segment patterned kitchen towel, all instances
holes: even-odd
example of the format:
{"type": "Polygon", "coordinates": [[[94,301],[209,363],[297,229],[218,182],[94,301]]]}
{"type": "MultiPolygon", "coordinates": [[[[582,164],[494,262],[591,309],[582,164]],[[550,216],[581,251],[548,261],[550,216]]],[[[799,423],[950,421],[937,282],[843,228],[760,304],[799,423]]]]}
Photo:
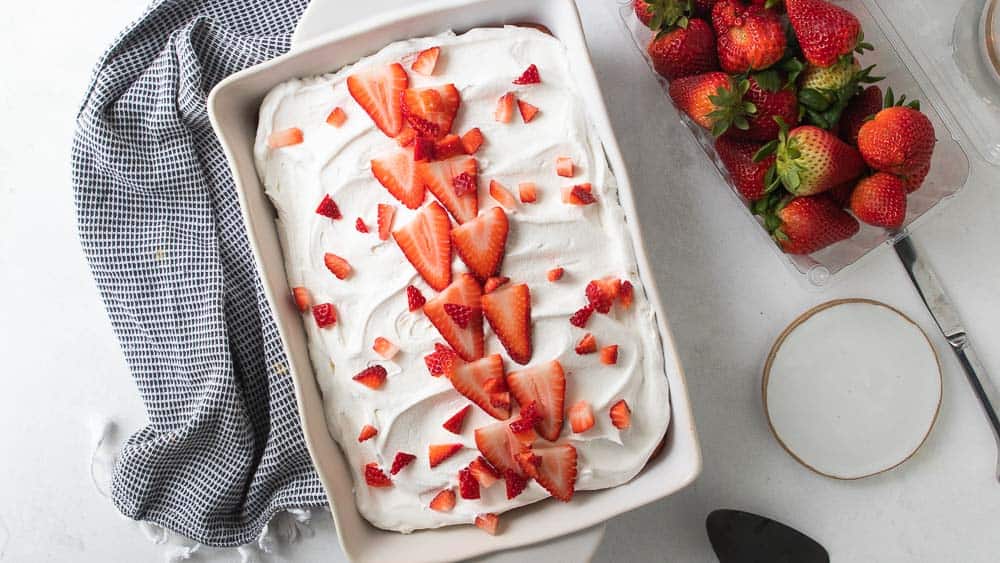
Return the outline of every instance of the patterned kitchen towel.
{"type": "Polygon", "coordinates": [[[147,412],[150,424],[126,441],[113,474],[112,499],[120,511],[130,518],[152,522],[210,546],[236,546],[254,541],[276,511],[324,504],[326,499],[304,443],[291,382],[274,321],[256,273],[228,166],[206,114],[206,96],[214,85],[228,75],[281,54],[289,48],[291,34],[307,0],[159,0],[115,41],[101,58],[79,114],[72,154],[73,183],[82,245],[147,412]]]}

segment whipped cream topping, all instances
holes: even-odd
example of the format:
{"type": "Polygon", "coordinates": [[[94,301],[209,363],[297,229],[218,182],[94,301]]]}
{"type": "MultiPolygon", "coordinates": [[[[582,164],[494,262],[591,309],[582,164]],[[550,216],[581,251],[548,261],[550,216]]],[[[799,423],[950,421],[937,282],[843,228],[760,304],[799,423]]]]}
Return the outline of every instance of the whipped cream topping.
{"type": "MultiPolygon", "coordinates": [[[[457,472],[478,456],[473,430],[496,421],[474,405],[459,436],[444,430],[441,423],[471,402],[454,390],[447,377],[430,377],[422,358],[443,338],[420,311],[409,313],[405,288],[412,283],[428,298],[435,295],[392,240],[380,241],[376,233],[376,205],[388,202],[396,207],[395,229],[409,222],[415,213],[396,201],[373,177],[369,160],[396,149],[397,143],[383,134],[347,91],[346,78],[355,69],[403,60],[413,88],[453,82],[461,93],[461,105],[452,130],[458,134],[479,126],[486,140],[478,154],[480,211],[499,204],[488,195],[489,180],[496,179],[516,194],[519,182],[535,182],[539,201],[509,211],[510,231],[501,274],[529,285],[532,296],[533,354],[530,366],[558,358],[567,373],[566,408],[584,399],[593,407],[596,425],[582,434],[572,434],[567,418],[559,443],[571,443],[578,449],[577,491],[607,488],[627,482],[639,472],[665,435],[670,416],[669,393],[658,329],[638,273],[632,242],[599,138],[587,119],[564,46],[556,39],[535,29],[507,26],[398,42],[336,73],[286,82],[272,89],[261,106],[255,149],[257,169],[276,210],[289,285],[308,287],[315,303],[335,303],[338,321],[332,328],[318,329],[310,315],[304,316],[311,358],[322,393],[329,430],[341,446],[353,471],[359,512],[377,527],[405,532],[473,521],[478,513],[506,511],[550,496],[534,481],[516,498],[507,500],[503,482],[481,491],[481,500],[458,499],[452,512],[433,512],[428,503],[442,488],[457,487],[457,472]],[[572,326],[567,318],[586,303],[585,284],[608,275],[630,280],[636,288],[632,308],[614,307],[609,315],[594,313],[585,330],[572,326]],[[391,488],[368,488],[363,477],[365,463],[377,462],[387,473],[398,451],[414,454],[418,459],[394,476],[391,488]],[[541,110],[529,125],[516,114],[509,124],[497,123],[492,116],[499,98],[509,90],[541,110]],[[597,354],[577,355],[573,348],[586,332],[594,333],[599,346],[619,344],[618,365],[602,365],[597,354]],[[433,77],[408,72],[415,53],[438,44],[442,51],[433,77]],[[562,203],[561,187],[590,182],[598,202],[585,207],[562,203]],[[383,388],[373,391],[350,378],[375,363],[386,367],[389,376],[383,388]],[[432,470],[426,457],[429,444],[460,443],[466,447],[432,470]],[[291,127],[303,130],[304,143],[277,149],[268,148],[267,135],[291,127]],[[326,251],[345,257],[355,270],[345,281],[335,278],[323,264],[326,251]],[[610,423],[609,408],[623,398],[632,409],[632,427],[620,431],[610,423]],[[401,351],[389,362],[374,353],[371,345],[379,335],[397,344],[401,351]],[[314,212],[325,193],[338,203],[344,219],[333,221],[314,212]],[[518,87],[511,83],[532,62],[539,68],[542,83],[518,87]],[[555,175],[556,157],[571,156],[578,170],[572,179],[555,175]],[[337,105],[345,110],[348,120],[339,128],[325,124],[326,115],[337,105]],[[357,435],[366,423],[379,429],[376,437],[358,444],[357,435]],[[560,282],[548,282],[546,272],[559,265],[566,270],[560,282]],[[354,229],[359,216],[372,231],[365,235],[354,229]]],[[[501,353],[507,372],[519,369],[486,325],[486,354],[501,353]]],[[[468,270],[455,255],[453,272],[468,270]]]]}

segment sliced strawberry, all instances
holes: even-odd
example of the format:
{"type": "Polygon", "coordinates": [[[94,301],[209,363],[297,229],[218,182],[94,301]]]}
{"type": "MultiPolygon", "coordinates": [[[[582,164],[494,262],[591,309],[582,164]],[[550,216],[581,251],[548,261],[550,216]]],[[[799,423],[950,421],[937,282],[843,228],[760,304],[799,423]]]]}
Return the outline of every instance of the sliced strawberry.
{"type": "Polygon", "coordinates": [[[522,406],[519,413],[519,418],[509,424],[510,429],[517,435],[521,435],[531,430],[542,421],[542,417],[538,409],[537,401],[533,401],[526,405],[522,406]]]}
{"type": "Polygon", "coordinates": [[[469,193],[477,191],[476,177],[472,176],[465,172],[462,172],[453,179],[453,186],[456,196],[461,197],[469,193]]]}
{"type": "Polygon", "coordinates": [[[365,464],[364,473],[365,481],[368,486],[375,488],[392,487],[392,481],[375,462],[365,464]]]}
{"type": "Polygon", "coordinates": [[[609,365],[613,365],[617,364],[618,354],[618,345],[608,345],[601,349],[600,354],[600,360],[602,364],[609,365]]]}
{"type": "Polygon", "coordinates": [[[571,324],[580,328],[584,328],[595,310],[593,304],[588,303],[588,304],[575,312],[570,318],[570,322],[571,324]]]}
{"type": "Polygon", "coordinates": [[[366,424],[361,430],[357,439],[359,443],[363,442],[377,435],[378,431],[374,426],[366,424]]]}
{"type": "Polygon", "coordinates": [[[468,328],[471,319],[475,311],[470,307],[465,305],[450,303],[445,303],[443,307],[445,311],[458,326],[463,329],[468,328]]]}
{"type": "Polygon", "coordinates": [[[363,233],[368,233],[369,231],[368,227],[359,216],[356,220],[355,227],[358,232],[363,233]]]}
{"type": "Polygon", "coordinates": [[[547,280],[550,282],[556,282],[562,279],[564,275],[564,268],[560,267],[557,267],[552,269],[547,272],[547,280]]]}
{"type": "Polygon", "coordinates": [[[522,85],[534,84],[542,82],[537,68],[535,64],[530,64],[522,74],[522,75],[517,78],[513,81],[513,84],[522,85]]]}
{"type": "Polygon", "coordinates": [[[379,237],[382,240],[388,240],[390,235],[396,210],[394,206],[386,204],[378,204],[377,209],[377,222],[379,237]]]}
{"type": "Polygon", "coordinates": [[[606,277],[602,279],[590,281],[586,287],[585,292],[589,303],[593,305],[596,310],[601,313],[606,314],[610,311],[615,299],[619,296],[621,285],[620,279],[606,277]]]}
{"type": "Polygon", "coordinates": [[[536,427],[541,436],[551,442],[557,440],[561,432],[564,418],[564,404],[566,383],[563,368],[557,360],[507,374],[506,381],[518,403],[525,406],[533,401],[537,402],[537,407],[542,419],[536,427]]]}
{"type": "Polygon", "coordinates": [[[567,503],[572,499],[575,489],[575,483],[577,475],[577,452],[575,447],[568,444],[533,448],[532,453],[542,460],[536,467],[525,463],[529,469],[533,467],[533,471],[528,473],[533,478],[554,497],[567,503]]]}
{"type": "Polygon", "coordinates": [[[428,448],[428,454],[429,466],[433,468],[439,465],[462,449],[462,444],[456,443],[451,443],[447,444],[431,444],[428,448]]]}
{"type": "Polygon", "coordinates": [[[460,137],[454,134],[447,134],[435,144],[436,158],[442,160],[457,156],[466,154],[465,148],[460,137]]]}
{"type": "Polygon", "coordinates": [[[537,189],[535,184],[531,182],[523,182],[518,185],[519,198],[522,203],[533,203],[537,201],[537,189]]]}
{"type": "Polygon", "coordinates": [[[431,501],[429,507],[433,510],[439,512],[449,512],[454,508],[456,501],[456,495],[452,489],[446,489],[439,492],[431,501]]]}
{"type": "Polygon", "coordinates": [[[575,348],[575,352],[579,355],[591,354],[597,351],[597,346],[595,337],[591,333],[587,333],[578,343],[575,348]]]}
{"type": "Polygon", "coordinates": [[[342,216],[338,207],[331,197],[327,193],[321,201],[316,210],[317,214],[333,219],[340,219],[342,216]]]}
{"type": "Polygon", "coordinates": [[[398,62],[386,66],[369,68],[351,75],[347,80],[347,85],[351,95],[373,120],[377,127],[390,137],[395,137],[402,129],[404,123],[401,104],[401,97],[409,82],[405,70],[398,62]]]}
{"type": "Polygon", "coordinates": [[[483,324],[481,310],[481,288],[473,275],[462,273],[454,281],[435,297],[427,301],[423,309],[427,317],[461,358],[469,362],[482,358],[484,350],[483,324]],[[472,310],[467,326],[463,329],[445,310],[445,304],[464,305],[472,310]]]}
{"type": "Polygon", "coordinates": [[[392,196],[411,209],[417,209],[423,202],[425,198],[425,190],[423,182],[416,175],[416,167],[413,162],[414,158],[407,150],[397,150],[370,161],[371,168],[374,176],[380,184],[386,188],[392,196]]]}
{"type": "Polygon", "coordinates": [[[424,186],[443,204],[460,225],[475,218],[478,213],[478,193],[472,191],[462,196],[457,195],[454,188],[454,179],[463,172],[475,177],[479,174],[476,159],[468,157],[461,157],[427,163],[417,163],[417,173],[424,186]]]}
{"type": "Polygon", "coordinates": [[[466,154],[475,154],[484,142],[483,136],[479,128],[472,128],[462,136],[461,141],[466,154]]]}
{"type": "Polygon", "coordinates": [[[502,123],[508,123],[512,120],[515,97],[514,92],[508,92],[499,99],[497,107],[495,111],[495,121],[502,123]]]}
{"type": "Polygon", "coordinates": [[[390,471],[391,476],[396,474],[410,464],[416,459],[416,455],[400,451],[395,454],[390,471]]]}
{"type": "Polygon", "coordinates": [[[493,513],[478,514],[474,521],[476,527],[480,528],[490,535],[496,535],[498,531],[499,521],[499,517],[493,513]]]}
{"type": "Polygon", "coordinates": [[[268,136],[268,148],[275,149],[300,144],[303,142],[304,138],[302,130],[296,127],[273,132],[268,136]]]}
{"type": "Polygon", "coordinates": [[[366,386],[372,389],[377,389],[381,388],[385,381],[387,376],[387,370],[382,366],[378,365],[374,365],[363,370],[352,378],[353,380],[366,386]]]}
{"type": "Polygon", "coordinates": [[[593,196],[591,184],[586,183],[562,188],[561,193],[563,203],[581,206],[593,204],[597,199],[593,196]]]}
{"type": "Polygon", "coordinates": [[[499,480],[500,474],[484,457],[480,456],[471,462],[470,461],[469,470],[481,487],[486,488],[490,487],[499,480]]]}
{"type": "Polygon", "coordinates": [[[518,108],[524,123],[528,123],[532,121],[538,112],[540,110],[535,106],[518,98],[517,102],[518,108]]]}
{"type": "Polygon", "coordinates": [[[482,308],[486,318],[513,361],[523,365],[528,363],[532,357],[531,301],[530,290],[526,284],[518,284],[502,288],[482,296],[482,308]]]}
{"type": "Polygon", "coordinates": [[[573,177],[575,168],[573,158],[563,156],[561,157],[557,157],[556,162],[556,171],[559,176],[566,177],[573,177]]]}
{"type": "Polygon", "coordinates": [[[614,426],[619,429],[626,429],[630,427],[631,415],[631,411],[626,401],[623,399],[615,403],[610,410],[610,418],[614,426]]]}
{"type": "Polygon", "coordinates": [[[308,290],[304,287],[294,287],[292,290],[293,297],[297,307],[301,313],[308,311],[311,306],[311,297],[308,290]]]}
{"type": "Polygon", "coordinates": [[[530,451],[529,445],[521,441],[509,428],[508,424],[504,422],[499,422],[476,429],[475,434],[475,440],[478,449],[490,464],[502,474],[509,470],[523,474],[520,464],[516,460],[516,455],[530,451]]]}
{"type": "Polygon", "coordinates": [[[508,470],[504,475],[504,477],[506,484],[506,494],[508,500],[516,497],[524,491],[527,486],[528,481],[527,478],[516,472],[508,470]]]}
{"type": "Polygon", "coordinates": [[[488,393],[494,393],[508,391],[508,388],[504,377],[495,377],[484,380],[483,384],[483,389],[488,393]]]}
{"type": "Polygon", "coordinates": [[[461,498],[473,500],[480,498],[480,485],[479,483],[472,474],[471,469],[467,467],[459,470],[458,474],[459,488],[461,498]]]}
{"type": "Polygon", "coordinates": [[[417,56],[411,66],[411,70],[416,73],[426,76],[432,76],[440,53],[440,47],[435,46],[430,48],[422,50],[417,56]]]}
{"type": "Polygon", "coordinates": [[[352,273],[352,268],[348,262],[344,258],[332,253],[325,253],[324,258],[324,262],[329,271],[334,274],[337,278],[342,280],[347,278],[352,273]]]}
{"type": "Polygon", "coordinates": [[[475,276],[481,280],[485,280],[497,273],[504,254],[509,228],[509,222],[506,214],[501,207],[494,207],[476,218],[457,227],[451,231],[451,237],[454,248],[461,259],[469,268],[475,276]]]}
{"type": "Polygon", "coordinates": [[[416,130],[418,134],[438,139],[449,133],[454,119],[460,105],[460,95],[456,87],[452,83],[439,86],[423,88],[414,88],[406,89],[402,96],[402,111],[404,119],[409,126],[416,130]]]}
{"type": "Polygon", "coordinates": [[[435,343],[435,351],[424,357],[425,364],[432,376],[438,377],[448,372],[457,359],[457,354],[450,348],[439,343],[435,343]]]}
{"type": "Polygon", "coordinates": [[[385,359],[390,360],[398,353],[399,347],[394,343],[383,337],[376,337],[373,347],[374,351],[385,359]]]}
{"type": "Polygon", "coordinates": [[[497,277],[492,277],[488,278],[484,284],[484,294],[489,293],[504,285],[510,281],[510,278],[505,276],[501,276],[497,277]]]}
{"type": "Polygon", "coordinates": [[[627,280],[622,281],[619,296],[620,302],[623,308],[627,309],[631,307],[634,296],[634,288],[632,283],[627,280]]]}
{"type": "Polygon", "coordinates": [[[436,202],[431,202],[420,211],[408,224],[391,234],[408,260],[431,287],[437,290],[444,290],[451,281],[451,242],[450,237],[451,223],[445,210],[436,202]]]}
{"type": "Polygon", "coordinates": [[[429,137],[418,136],[414,139],[413,148],[413,161],[431,161],[437,158],[436,144],[433,139],[429,137]]]}
{"type": "Polygon", "coordinates": [[[441,425],[447,430],[455,434],[460,434],[463,423],[471,409],[471,405],[467,405],[452,416],[441,425]]]}
{"type": "Polygon", "coordinates": [[[485,382],[492,378],[503,378],[503,366],[502,359],[497,353],[473,362],[453,366],[447,373],[454,387],[458,392],[472,401],[490,415],[499,420],[507,420],[510,415],[509,405],[505,408],[492,405],[491,398],[495,393],[487,392],[484,388],[485,382]]]}
{"type": "Polygon", "coordinates": [[[490,196],[500,204],[509,209],[515,209],[517,206],[517,201],[506,187],[494,180],[491,180],[489,187],[490,196]]]}
{"type": "Polygon", "coordinates": [[[318,327],[323,328],[334,325],[336,322],[337,318],[335,310],[332,304],[328,303],[316,304],[312,309],[313,316],[318,327]]]}
{"type": "Polygon", "coordinates": [[[328,115],[326,119],[326,123],[330,125],[338,128],[343,125],[347,118],[346,114],[342,108],[338,106],[333,109],[328,115]]]}
{"type": "Polygon", "coordinates": [[[585,432],[594,426],[595,422],[593,411],[589,403],[585,400],[581,400],[572,406],[569,410],[568,416],[571,428],[574,433],[581,433],[585,432]]]}

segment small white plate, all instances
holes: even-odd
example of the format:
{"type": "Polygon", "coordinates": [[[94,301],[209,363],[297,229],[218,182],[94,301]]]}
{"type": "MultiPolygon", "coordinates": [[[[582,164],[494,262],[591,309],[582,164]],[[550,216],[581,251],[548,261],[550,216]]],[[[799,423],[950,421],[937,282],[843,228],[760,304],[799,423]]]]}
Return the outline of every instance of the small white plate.
{"type": "Polygon", "coordinates": [[[785,329],[773,346],[764,369],[762,388],[765,412],[774,435],[789,454],[808,468],[827,477],[847,480],[864,478],[892,469],[910,458],[926,440],[936,420],[942,396],[942,378],[937,354],[923,330],[898,310],[879,302],[861,299],[848,299],[828,302],[806,312],[785,329]]]}

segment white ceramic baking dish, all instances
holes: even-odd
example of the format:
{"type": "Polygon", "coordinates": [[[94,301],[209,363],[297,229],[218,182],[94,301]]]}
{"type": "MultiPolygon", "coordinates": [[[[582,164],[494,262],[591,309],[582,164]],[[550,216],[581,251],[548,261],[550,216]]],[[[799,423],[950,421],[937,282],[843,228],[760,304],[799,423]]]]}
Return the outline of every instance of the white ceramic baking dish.
{"type": "Polygon", "coordinates": [[[343,550],[355,562],[404,560],[410,563],[457,560],[542,541],[590,527],[609,518],[670,495],[692,482],[701,470],[701,459],[686,384],[644,249],[630,183],[591,64],[574,0],[444,0],[369,19],[307,42],[293,52],[231,76],[215,87],[208,98],[210,119],[229,160],[256,262],[288,356],[290,376],[294,382],[305,438],[318,473],[326,489],[343,550]],[[259,106],[268,90],[289,79],[330,72],[370,54],[397,40],[432,35],[451,29],[459,32],[478,27],[520,23],[541,24],[566,45],[572,66],[577,70],[578,85],[619,185],[619,192],[631,235],[639,245],[636,251],[640,275],[656,315],[665,357],[665,377],[669,378],[672,418],[663,449],[635,479],[616,488],[578,493],[570,504],[546,500],[509,513],[502,520],[502,533],[493,537],[472,526],[455,526],[404,535],[377,529],[366,522],[356,508],[351,473],[340,450],[327,429],[319,389],[310,363],[302,318],[290,299],[273,209],[255,172],[253,153],[259,106]]]}

